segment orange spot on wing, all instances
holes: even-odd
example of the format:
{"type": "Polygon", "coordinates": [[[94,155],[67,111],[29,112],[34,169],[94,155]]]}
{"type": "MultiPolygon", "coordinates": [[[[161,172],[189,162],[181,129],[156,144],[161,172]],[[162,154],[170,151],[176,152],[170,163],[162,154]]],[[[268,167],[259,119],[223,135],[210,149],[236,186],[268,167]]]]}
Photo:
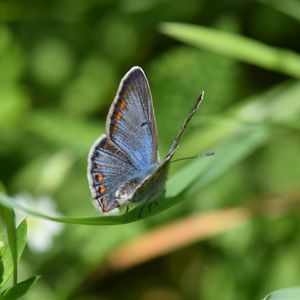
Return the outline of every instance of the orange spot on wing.
{"type": "Polygon", "coordinates": [[[106,190],[105,186],[103,185],[101,185],[99,189],[99,192],[102,194],[104,194],[106,190]]]}
{"type": "Polygon", "coordinates": [[[119,108],[122,110],[126,108],[126,102],[123,100],[121,100],[119,104],[119,108]]]}
{"type": "Polygon", "coordinates": [[[104,176],[103,174],[98,174],[97,177],[97,179],[99,182],[103,180],[104,176]]]}
{"type": "Polygon", "coordinates": [[[115,116],[116,121],[117,120],[121,120],[122,118],[122,114],[119,112],[117,112],[115,116]]]}
{"type": "Polygon", "coordinates": [[[103,202],[103,208],[106,209],[108,205],[108,204],[107,200],[103,200],[102,204],[103,202]]]}
{"type": "Polygon", "coordinates": [[[124,99],[127,99],[128,97],[128,90],[125,90],[123,94],[124,99]]]}
{"type": "Polygon", "coordinates": [[[117,124],[115,123],[114,122],[111,126],[110,131],[111,129],[111,135],[114,135],[117,128],[117,124]]]}

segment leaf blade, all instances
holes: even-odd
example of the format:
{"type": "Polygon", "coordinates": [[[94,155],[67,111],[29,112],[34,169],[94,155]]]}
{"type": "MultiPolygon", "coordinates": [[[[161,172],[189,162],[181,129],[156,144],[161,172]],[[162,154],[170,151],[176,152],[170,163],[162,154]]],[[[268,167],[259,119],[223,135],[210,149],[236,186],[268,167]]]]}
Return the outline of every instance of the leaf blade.
{"type": "MultiPolygon", "coordinates": [[[[3,271],[2,276],[2,280],[0,284],[0,287],[4,285],[11,275],[13,271],[12,260],[9,248],[5,246],[4,252],[2,257],[3,271]]],[[[19,260],[20,259],[26,244],[27,230],[27,221],[23,220],[20,224],[17,229],[17,260],[19,260]]]]}
{"type": "Polygon", "coordinates": [[[160,28],[161,32],[173,38],[190,45],[200,48],[204,48],[223,55],[248,63],[274,71],[277,71],[289,75],[293,77],[300,78],[300,56],[296,53],[286,49],[281,49],[269,46],[260,42],[246,37],[201,26],[177,23],[173,23],[163,23],[160,28]]]}
{"type": "Polygon", "coordinates": [[[300,287],[292,287],[290,288],[283,289],[276,291],[272,292],[266,296],[263,300],[296,300],[300,299],[300,287]]]}
{"type": "Polygon", "coordinates": [[[5,290],[2,296],[3,298],[1,299],[6,300],[14,300],[18,299],[26,294],[30,288],[34,285],[39,278],[39,276],[35,276],[28,279],[18,283],[18,284],[9,289],[5,290]]]}
{"type": "Polygon", "coordinates": [[[15,286],[17,283],[18,266],[17,265],[18,258],[16,257],[18,256],[17,251],[17,235],[15,225],[15,216],[14,211],[12,208],[6,207],[2,207],[2,214],[4,221],[8,239],[8,245],[10,252],[12,264],[13,274],[13,282],[15,286]]]}

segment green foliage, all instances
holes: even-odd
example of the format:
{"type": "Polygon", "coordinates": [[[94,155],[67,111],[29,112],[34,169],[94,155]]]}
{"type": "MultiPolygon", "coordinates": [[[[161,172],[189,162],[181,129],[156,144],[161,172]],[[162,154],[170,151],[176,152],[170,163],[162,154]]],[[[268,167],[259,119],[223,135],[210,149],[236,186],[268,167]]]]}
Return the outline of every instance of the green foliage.
{"type": "MultiPolygon", "coordinates": [[[[5,223],[8,239],[8,243],[10,252],[13,271],[13,278],[14,286],[17,282],[17,277],[18,273],[17,262],[18,258],[17,249],[17,235],[15,225],[15,215],[13,209],[12,209],[8,207],[1,207],[2,217],[3,215],[4,225],[5,223]]],[[[4,277],[4,281],[5,283],[5,279],[4,277]]],[[[4,267],[5,269],[5,264],[4,267]]]]}
{"type": "Polygon", "coordinates": [[[15,300],[20,298],[25,295],[30,288],[35,284],[38,279],[38,277],[32,277],[24,281],[20,282],[14,286],[10,288],[5,290],[1,295],[3,300],[15,300]]]}
{"type": "Polygon", "coordinates": [[[281,2],[273,0],[260,0],[261,2],[271,6],[272,7],[273,7],[279,11],[297,20],[298,21],[300,21],[300,5],[298,1],[294,0],[288,0],[284,2],[281,2]]]}
{"type": "Polygon", "coordinates": [[[199,26],[173,23],[166,23],[161,26],[161,31],[166,34],[179,40],[194,46],[203,47],[221,54],[249,63],[272,70],[279,71],[285,74],[300,78],[300,57],[299,55],[288,50],[276,49],[251,39],[226,32],[223,32],[199,26]]]}
{"type": "MultiPolygon", "coordinates": [[[[27,230],[27,224],[25,219],[16,229],[16,236],[12,236],[16,239],[13,243],[9,240],[9,245],[4,247],[3,254],[1,258],[1,277],[0,288],[4,285],[12,274],[14,275],[14,284],[16,284],[17,276],[16,278],[17,268],[17,263],[20,259],[26,244],[27,230]]],[[[6,221],[6,227],[11,223],[8,221],[6,221]]],[[[9,235],[9,233],[7,238],[12,239],[9,235]]],[[[8,220],[6,216],[4,220],[8,220]]],[[[5,209],[2,207],[3,211],[5,209]]]]}
{"type": "MultiPolygon", "coordinates": [[[[298,199],[300,182],[299,153],[300,108],[299,3],[295,0],[226,1],[188,0],[59,1],[41,2],[33,0],[30,4],[20,1],[1,1],[0,7],[0,179],[8,193],[0,193],[3,216],[1,222],[0,250],[1,260],[0,271],[2,298],[43,299],[217,299],[260,299],[271,291],[299,285],[299,206],[296,201],[284,209],[279,206],[274,214],[254,212],[252,218],[239,227],[197,243],[193,240],[180,250],[175,247],[161,258],[127,271],[115,269],[118,248],[178,221],[184,222],[187,217],[230,207],[248,207],[269,198],[271,208],[277,207],[273,198],[280,194],[286,204],[292,194],[298,199]],[[161,157],[167,152],[182,121],[201,91],[205,91],[204,101],[184,135],[174,159],[200,155],[198,159],[172,163],[166,186],[166,197],[148,209],[137,208],[124,215],[105,217],[99,215],[92,206],[86,177],[87,155],[90,145],[104,132],[107,112],[122,76],[132,65],[139,65],[145,70],[151,86],[157,122],[161,157]],[[16,261],[20,280],[30,278],[11,287],[9,279],[16,270],[16,261]],[[13,208],[18,222],[28,216],[15,231],[13,208]],[[215,151],[214,157],[200,156],[208,151],[215,151]],[[31,290],[37,278],[34,274],[43,274],[31,290]],[[19,262],[26,243],[27,224],[27,248],[19,262]],[[53,227],[63,224],[59,232],[53,227]]],[[[142,245],[138,256],[171,241],[191,236],[195,227],[186,232],[178,232],[168,239],[142,245]]],[[[282,290],[269,294],[268,299],[280,299],[291,292],[282,290]]],[[[216,219],[215,224],[204,225],[204,232],[220,222],[216,219]]]]}
{"type": "Polygon", "coordinates": [[[277,291],[273,292],[266,296],[263,300],[294,300],[299,299],[300,295],[300,288],[298,287],[293,287],[295,288],[290,288],[284,289],[277,291]]]}
{"type": "Polygon", "coordinates": [[[25,295],[30,288],[34,285],[38,278],[39,277],[32,277],[22,282],[18,282],[17,276],[18,272],[17,264],[20,259],[25,247],[27,238],[27,221],[25,220],[22,221],[16,229],[15,226],[15,215],[12,209],[7,207],[1,206],[1,210],[3,218],[4,223],[7,228],[7,233],[8,245],[6,245],[4,241],[4,247],[1,252],[0,261],[0,298],[4,300],[15,300],[20,298],[25,295]],[[13,276],[13,287],[7,287],[7,281],[12,274],[13,276]]]}

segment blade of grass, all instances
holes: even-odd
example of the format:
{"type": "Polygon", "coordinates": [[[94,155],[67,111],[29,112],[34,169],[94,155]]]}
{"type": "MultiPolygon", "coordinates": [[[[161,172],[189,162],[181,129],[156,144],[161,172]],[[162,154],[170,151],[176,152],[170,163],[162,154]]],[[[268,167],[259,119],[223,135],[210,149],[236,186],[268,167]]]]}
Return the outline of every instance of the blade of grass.
{"type": "Polygon", "coordinates": [[[34,276],[36,277],[32,277],[24,281],[20,282],[16,285],[4,291],[4,292],[1,299],[6,300],[14,300],[18,299],[26,294],[31,287],[35,284],[39,277],[40,276],[34,276]]]}
{"type": "Polygon", "coordinates": [[[7,234],[9,248],[13,266],[13,284],[16,285],[17,283],[17,277],[18,271],[17,260],[18,262],[17,255],[17,237],[15,223],[15,216],[14,212],[12,208],[2,206],[1,209],[4,222],[7,234]]]}
{"type": "Polygon", "coordinates": [[[205,160],[201,159],[190,164],[175,174],[167,183],[167,197],[174,197],[186,189],[192,182],[197,180],[197,186],[202,187],[206,185],[225,172],[233,166],[266,142],[270,136],[270,131],[264,128],[257,130],[249,128],[241,134],[228,143],[224,143],[218,148],[216,148],[216,154],[214,157],[205,160]]]}
{"type": "Polygon", "coordinates": [[[46,214],[27,207],[23,206],[18,203],[12,198],[4,194],[0,194],[0,203],[5,206],[8,207],[18,209],[33,216],[38,217],[52,221],[56,221],[58,222],[75,224],[96,225],[104,225],[119,224],[121,219],[120,216],[115,216],[93,217],[82,218],[70,217],[61,217],[51,216],[46,214]]]}
{"type": "Polygon", "coordinates": [[[293,288],[288,288],[272,292],[266,296],[263,300],[296,300],[300,299],[300,287],[291,287],[293,288]]]}
{"type": "MultiPolygon", "coordinates": [[[[4,285],[9,278],[13,272],[14,268],[10,249],[6,246],[2,257],[3,269],[2,279],[0,285],[0,287],[4,285]]],[[[27,224],[26,220],[23,220],[18,227],[16,232],[17,240],[17,262],[20,259],[26,244],[27,234],[27,224]]]]}
{"type": "Polygon", "coordinates": [[[286,49],[281,49],[269,46],[253,39],[227,32],[225,32],[200,26],[169,22],[171,23],[161,23],[160,31],[165,34],[180,41],[193,46],[210,50],[220,54],[240,60],[247,63],[253,64],[257,66],[295,77],[300,78],[300,57],[298,54],[286,49]]]}
{"type": "Polygon", "coordinates": [[[287,0],[283,1],[273,0],[258,0],[258,1],[270,6],[282,13],[296,20],[296,21],[300,21],[300,2],[295,0],[287,0]]]}

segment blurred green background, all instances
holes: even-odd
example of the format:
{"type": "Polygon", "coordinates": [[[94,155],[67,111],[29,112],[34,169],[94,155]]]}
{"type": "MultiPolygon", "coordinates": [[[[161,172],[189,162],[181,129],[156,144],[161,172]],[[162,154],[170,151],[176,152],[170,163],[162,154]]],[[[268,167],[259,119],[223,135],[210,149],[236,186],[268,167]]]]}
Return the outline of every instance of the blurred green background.
{"type": "MultiPolygon", "coordinates": [[[[297,201],[285,206],[292,194],[295,200],[300,198],[300,72],[299,39],[300,3],[296,0],[283,1],[135,0],[105,1],[67,0],[46,2],[36,1],[1,0],[0,7],[0,180],[10,195],[30,206],[50,214],[56,212],[69,216],[96,216],[97,212],[93,208],[86,178],[87,156],[90,146],[104,130],[106,115],[122,76],[134,65],[139,65],[145,70],[151,86],[158,128],[161,157],[165,155],[183,119],[192,106],[200,91],[205,90],[205,100],[184,136],[176,157],[197,155],[210,150],[217,150],[215,157],[201,159],[211,161],[213,176],[206,183],[198,184],[197,180],[182,194],[180,203],[161,214],[126,225],[102,226],[60,225],[28,217],[28,243],[19,267],[20,279],[38,274],[42,277],[23,299],[139,299],[143,300],[156,299],[176,300],[187,299],[237,299],[241,300],[260,299],[270,291],[300,284],[300,216],[297,201]],[[116,249],[178,220],[186,220],[189,216],[237,206],[256,205],[279,194],[283,208],[273,212],[272,200],[263,213],[255,212],[244,222],[230,230],[196,239],[129,268],[115,271],[107,262],[116,249]],[[191,28],[162,22],[174,22],[198,25],[213,31],[203,32],[191,32],[191,28]],[[214,35],[223,32],[248,37],[247,42],[214,35]]],[[[187,164],[194,162],[184,162],[172,165],[170,177],[187,164]]]]}

